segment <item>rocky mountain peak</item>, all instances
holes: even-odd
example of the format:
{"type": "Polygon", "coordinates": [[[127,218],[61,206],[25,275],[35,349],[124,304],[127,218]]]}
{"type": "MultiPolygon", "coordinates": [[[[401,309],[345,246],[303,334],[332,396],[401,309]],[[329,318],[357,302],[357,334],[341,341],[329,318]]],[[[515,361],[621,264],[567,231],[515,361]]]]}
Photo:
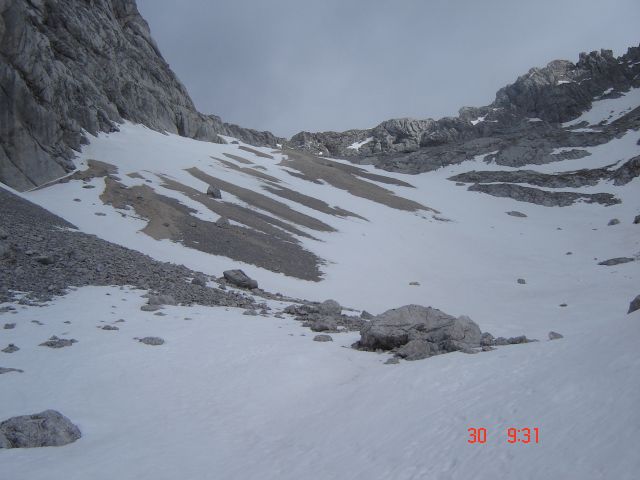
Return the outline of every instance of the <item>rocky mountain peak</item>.
{"type": "Polygon", "coordinates": [[[436,120],[394,119],[383,122],[372,129],[299,134],[291,138],[292,147],[316,153],[328,154],[361,163],[373,163],[385,169],[413,173],[430,170],[504,148],[504,164],[523,165],[533,159],[540,163],[542,151],[551,151],[552,143],[596,144],[607,140],[612,133],[593,132],[590,136],[582,131],[579,135],[566,131],[561,124],[576,118],[591,107],[593,101],[601,99],[603,95],[619,96],[633,88],[640,88],[640,47],[631,47],[625,55],[615,58],[611,50],[603,50],[580,54],[577,64],[566,60],[554,60],[543,67],[533,68],[497,92],[494,102],[486,106],[461,108],[457,117],[447,117],[436,120]],[[544,145],[537,144],[537,137],[544,145]]]}
{"type": "Polygon", "coordinates": [[[560,123],[571,120],[589,108],[594,97],[608,88],[624,91],[637,82],[635,68],[629,68],[624,56],[616,59],[611,50],[601,50],[588,53],[581,53],[577,64],[564,60],[554,60],[542,68],[534,68],[511,84],[498,91],[493,106],[508,109],[523,116],[534,117],[550,122],[560,123]]]}

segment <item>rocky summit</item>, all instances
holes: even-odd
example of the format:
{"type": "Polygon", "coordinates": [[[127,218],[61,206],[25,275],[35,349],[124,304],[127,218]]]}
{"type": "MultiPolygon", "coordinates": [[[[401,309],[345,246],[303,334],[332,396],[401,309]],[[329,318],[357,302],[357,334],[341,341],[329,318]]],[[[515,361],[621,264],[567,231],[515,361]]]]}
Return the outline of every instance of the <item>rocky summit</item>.
{"type": "MultiPolygon", "coordinates": [[[[534,68],[497,92],[494,102],[484,107],[462,107],[457,117],[419,120],[406,118],[388,120],[371,129],[316,133],[302,132],[291,137],[292,146],[332,157],[347,158],[358,163],[372,163],[384,169],[411,173],[428,171],[490,153],[497,164],[513,167],[551,162],[554,144],[571,143],[577,150],[564,155],[580,154],[578,147],[595,145],[605,142],[620,131],[620,124],[597,132],[575,132],[563,127],[561,123],[571,121],[590,108],[594,99],[615,98],[632,88],[640,88],[640,46],[629,48],[626,54],[616,58],[610,50],[582,53],[576,63],[564,60],[556,60],[541,68],[534,68]]],[[[637,125],[638,112],[625,120],[637,125]]]]}

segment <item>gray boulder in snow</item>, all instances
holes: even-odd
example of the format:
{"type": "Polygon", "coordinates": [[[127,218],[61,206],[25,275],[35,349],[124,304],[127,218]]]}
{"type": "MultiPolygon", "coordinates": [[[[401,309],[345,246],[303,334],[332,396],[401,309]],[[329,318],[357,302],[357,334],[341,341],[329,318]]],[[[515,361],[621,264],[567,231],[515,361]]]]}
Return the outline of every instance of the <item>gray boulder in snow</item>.
{"type": "Polygon", "coordinates": [[[2,348],[2,352],[7,353],[13,353],[20,350],[15,344],[11,343],[9,345],[3,349],[2,348]]]}
{"type": "Polygon", "coordinates": [[[526,284],[526,280],[522,278],[518,278],[520,279],[517,279],[517,283],[520,284],[526,284]]]}
{"type": "Polygon", "coordinates": [[[44,342],[38,345],[43,346],[51,348],[58,348],[69,347],[78,342],[76,339],[61,339],[54,335],[44,342]]]}
{"type": "Polygon", "coordinates": [[[27,448],[57,446],[67,445],[81,438],[81,433],[78,427],[62,414],[54,410],[47,410],[37,414],[13,417],[0,423],[0,448],[27,448]]]}
{"type": "Polygon", "coordinates": [[[216,199],[221,199],[222,197],[220,189],[211,185],[209,185],[206,194],[210,197],[216,199]]]}
{"type": "Polygon", "coordinates": [[[616,218],[614,218],[610,220],[607,225],[610,226],[616,225],[620,223],[620,220],[616,218]]]}
{"type": "Polygon", "coordinates": [[[598,265],[611,266],[627,263],[635,261],[635,259],[634,258],[626,257],[618,257],[610,259],[598,263],[598,265]]]}
{"type": "Polygon", "coordinates": [[[143,338],[136,339],[141,343],[148,345],[155,346],[163,345],[165,343],[163,339],[159,337],[143,337],[143,338]]]}
{"type": "Polygon", "coordinates": [[[320,335],[316,335],[313,340],[317,342],[332,342],[333,340],[333,338],[329,335],[324,334],[320,335]]]}
{"type": "Polygon", "coordinates": [[[548,336],[549,340],[553,340],[560,339],[564,338],[562,334],[552,331],[551,330],[548,334],[548,336]]]}
{"type": "Polygon", "coordinates": [[[521,212],[517,211],[507,211],[506,214],[514,217],[525,218],[527,217],[527,215],[521,212]]]}
{"type": "Polygon", "coordinates": [[[337,323],[334,318],[327,316],[317,319],[309,324],[309,328],[314,332],[333,332],[337,331],[337,323]]]}
{"type": "Polygon", "coordinates": [[[205,287],[207,286],[207,280],[205,276],[203,275],[197,275],[192,279],[191,284],[200,286],[205,287]]]}
{"type": "Polygon", "coordinates": [[[434,308],[415,305],[408,305],[395,309],[389,310],[378,316],[363,326],[360,332],[362,336],[355,346],[360,349],[367,350],[395,350],[397,355],[411,360],[425,358],[441,353],[456,351],[467,351],[480,346],[482,334],[478,325],[467,316],[454,317],[434,308]]]}
{"type": "Polygon", "coordinates": [[[340,304],[334,300],[330,299],[326,300],[319,305],[319,313],[322,315],[333,316],[341,314],[342,308],[340,304]]]}
{"type": "Polygon", "coordinates": [[[634,219],[633,223],[636,224],[640,224],[640,215],[637,215],[634,219]]]}
{"type": "Polygon", "coordinates": [[[629,314],[635,311],[640,310],[640,295],[637,295],[631,302],[627,313],[629,314]]]}
{"type": "Polygon", "coordinates": [[[243,271],[239,269],[229,270],[223,272],[223,275],[226,281],[238,287],[243,288],[253,289],[258,288],[258,282],[246,275],[243,271]]]}

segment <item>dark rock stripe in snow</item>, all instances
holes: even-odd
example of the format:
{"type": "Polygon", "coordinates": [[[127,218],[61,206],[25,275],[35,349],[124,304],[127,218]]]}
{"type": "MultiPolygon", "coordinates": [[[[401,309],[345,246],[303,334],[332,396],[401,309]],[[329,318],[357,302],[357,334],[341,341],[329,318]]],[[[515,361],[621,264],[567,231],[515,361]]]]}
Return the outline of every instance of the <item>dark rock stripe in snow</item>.
{"type": "Polygon", "coordinates": [[[569,206],[579,201],[587,203],[598,203],[607,206],[621,203],[621,201],[613,195],[609,193],[597,193],[593,194],[572,192],[568,192],[548,191],[514,184],[502,183],[494,184],[475,184],[467,188],[470,191],[476,191],[499,197],[504,197],[511,198],[518,201],[531,203],[549,207],[558,206],[562,207],[569,206]]]}

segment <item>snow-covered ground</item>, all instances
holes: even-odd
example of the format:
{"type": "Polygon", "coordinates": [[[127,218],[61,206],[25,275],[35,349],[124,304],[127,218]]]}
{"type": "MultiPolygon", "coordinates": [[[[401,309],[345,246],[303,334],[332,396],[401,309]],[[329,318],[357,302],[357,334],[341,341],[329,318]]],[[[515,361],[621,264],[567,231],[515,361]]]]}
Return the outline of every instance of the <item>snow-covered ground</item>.
{"type": "MultiPolygon", "coordinates": [[[[19,307],[17,314],[3,316],[18,324],[14,330],[3,332],[3,339],[22,347],[2,364],[23,368],[26,373],[2,375],[2,417],[56,408],[76,422],[84,434],[79,441],[64,447],[2,451],[2,477],[13,480],[138,478],[155,480],[219,478],[232,479],[432,479],[495,478],[634,479],[640,465],[634,446],[640,427],[638,408],[640,359],[637,346],[640,324],[638,316],[587,314],[570,309],[556,319],[557,329],[566,334],[565,339],[505,347],[475,356],[456,353],[398,365],[383,365],[387,355],[358,352],[347,347],[358,337],[352,333],[334,334],[334,343],[313,343],[313,335],[294,320],[245,316],[235,309],[192,307],[166,307],[164,318],[138,309],[144,302],[140,291],[112,288],[85,287],[45,308],[19,307]],[[508,444],[507,428],[539,428],[539,444],[508,444]],[[72,347],[56,350],[36,346],[52,335],[79,340],[72,347]],[[487,428],[486,444],[468,444],[468,428],[487,428]],[[132,337],[161,336],[167,343],[156,347],[139,344],[132,337]],[[104,331],[98,328],[122,318],[118,331],[104,331]]],[[[536,309],[536,298],[531,295],[514,315],[536,309]]]]}
{"type": "MultiPolygon", "coordinates": [[[[83,149],[78,165],[94,159],[117,165],[123,184],[148,186],[197,210],[200,218],[213,221],[218,217],[184,195],[163,187],[159,173],[204,192],[208,186],[184,170],[194,166],[218,178],[269,196],[334,227],[338,232],[306,231],[318,239],[298,238],[306,248],[327,261],[322,282],[305,281],[188,248],[168,240],[158,241],[138,231],[147,224],[129,211],[121,212],[99,201],[104,179],[92,179],[90,190],[77,180],[24,194],[87,232],[158,258],[216,275],[229,268],[242,268],[266,290],[314,300],[335,298],[344,305],[376,313],[408,303],[431,305],[454,315],[468,314],[485,331],[504,336],[524,334],[541,342],[505,347],[478,355],[448,354],[421,361],[384,365],[387,356],[351,350],[358,333],[333,334],[334,343],[313,343],[313,334],[290,318],[251,317],[231,308],[166,307],[164,318],[140,310],[143,292],[129,289],[84,287],[44,308],[18,306],[17,314],[0,314],[0,322],[17,322],[15,330],[0,330],[0,342],[17,344],[21,351],[0,356],[3,367],[23,368],[24,373],[2,375],[0,419],[54,407],[81,426],[83,439],[64,447],[0,452],[0,477],[20,480],[128,478],[153,479],[434,479],[493,478],[636,479],[640,464],[635,445],[640,429],[640,311],[627,315],[628,302],[639,293],[640,261],[607,268],[596,263],[607,258],[640,255],[640,226],[631,223],[640,210],[638,179],[622,188],[606,182],[580,191],[614,193],[623,203],[611,206],[579,204],[563,208],[549,208],[468,191],[445,178],[465,171],[499,168],[478,159],[417,176],[389,173],[362,166],[367,171],[406,181],[415,189],[370,181],[442,213],[400,211],[329,185],[293,177],[279,164],[285,155],[266,148],[256,149],[275,158],[263,158],[233,144],[217,145],[155,132],[126,123],[119,133],[102,134],[83,149]],[[267,192],[261,179],[229,167],[211,157],[231,161],[224,153],[241,156],[289,188],[363,216],[368,220],[325,214],[267,192]],[[508,444],[506,428],[540,428],[539,444],[508,444]],[[36,346],[53,334],[80,340],[70,348],[54,350],[36,346]],[[486,445],[469,445],[467,428],[484,427],[489,432],[486,445]],[[165,338],[166,344],[151,348],[132,339],[149,335],[165,338]],[[122,319],[118,331],[103,331],[96,327],[122,319]],[[546,341],[549,330],[561,332],[565,339],[546,341]],[[513,209],[528,214],[527,219],[505,215],[513,209]],[[613,217],[622,223],[607,227],[613,217]]],[[[530,168],[544,173],[605,166],[638,154],[637,131],[588,151],[592,156],[530,168]]],[[[225,201],[243,202],[225,193],[225,201]]]]}

